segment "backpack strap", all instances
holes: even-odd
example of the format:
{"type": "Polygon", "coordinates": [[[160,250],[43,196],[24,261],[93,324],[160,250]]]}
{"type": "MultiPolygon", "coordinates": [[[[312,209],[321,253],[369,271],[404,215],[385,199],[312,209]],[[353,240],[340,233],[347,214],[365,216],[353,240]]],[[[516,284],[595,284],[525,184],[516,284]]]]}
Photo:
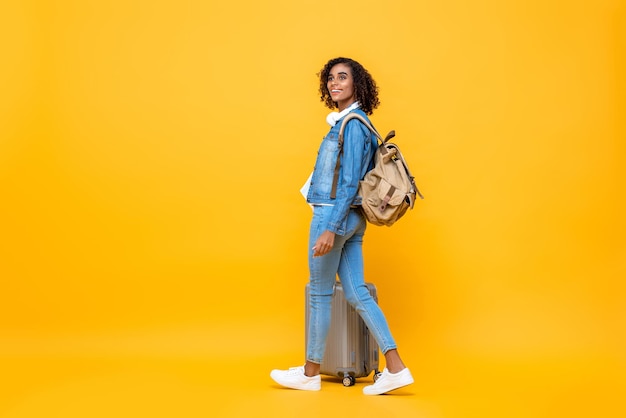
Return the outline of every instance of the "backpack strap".
{"type": "Polygon", "coordinates": [[[343,151],[343,135],[345,127],[348,121],[355,118],[361,121],[383,144],[395,135],[394,131],[390,132],[384,140],[372,125],[363,117],[357,113],[352,112],[345,116],[340,127],[339,135],[338,140],[338,152],[337,159],[334,172],[332,188],[330,197],[333,199],[336,198],[336,193],[338,181],[340,165],[340,157],[343,151]]]}

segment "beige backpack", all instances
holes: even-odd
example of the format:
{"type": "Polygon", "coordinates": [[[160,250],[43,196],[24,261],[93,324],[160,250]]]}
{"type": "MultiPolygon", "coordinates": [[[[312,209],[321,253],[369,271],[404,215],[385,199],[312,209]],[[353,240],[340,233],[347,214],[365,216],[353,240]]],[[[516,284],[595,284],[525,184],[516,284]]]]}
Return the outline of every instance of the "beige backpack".
{"type": "Polygon", "coordinates": [[[416,185],[413,177],[397,145],[388,141],[395,136],[395,131],[391,131],[384,140],[372,125],[364,118],[356,113],[349,113],[344,119],[340,128],[338,143],[339,150],[337,162],[335,168],[331,197],[335,199],[339,172],[340,162],[343,146],[343,132],[348,121],[354,118],[358,119],[376,136],[380,143],[374,155],[374,167],[369,171],[360,182],[357,194],[362,197],[362,210],[367,221],[375,225],[391,226],[406,213],[408,209],[413,209],[417,194],[422,200],[423,198],[416,185]]]}

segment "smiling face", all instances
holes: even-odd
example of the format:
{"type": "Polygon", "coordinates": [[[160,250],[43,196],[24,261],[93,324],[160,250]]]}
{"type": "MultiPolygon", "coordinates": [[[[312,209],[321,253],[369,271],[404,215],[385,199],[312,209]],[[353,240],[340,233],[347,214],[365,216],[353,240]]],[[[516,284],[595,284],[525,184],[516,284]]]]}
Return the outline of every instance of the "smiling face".
{"type": "Polygon", "coordinates": [[[351,105],[355,100],[355,92],[353,80],[352,71],[349,65],[340,63],[332,67],[329,73],[327,81],[327,87],[332,99],[338,106],[338,110],[341,111],[351,105]]]}

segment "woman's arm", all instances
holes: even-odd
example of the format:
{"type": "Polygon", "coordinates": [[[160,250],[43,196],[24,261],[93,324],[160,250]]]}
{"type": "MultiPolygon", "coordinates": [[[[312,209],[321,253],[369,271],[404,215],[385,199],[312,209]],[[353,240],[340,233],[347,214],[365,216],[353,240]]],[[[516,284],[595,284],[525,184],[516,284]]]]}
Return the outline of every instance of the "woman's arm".
{"type": "Polygon", "coordinates": [[[362,169],[362,164],[366,150],[365,144],[369,141],[370,130],[357,120],[349,120],[344,130],[343,143],[343,150],[341,156],[341,174],[338,179],[337,194],[328,224],[326,229],[330,232],[341,235],[346,234],[343,228],[351,206],[357,194],[359,183],[361,179],[362,169]]]}

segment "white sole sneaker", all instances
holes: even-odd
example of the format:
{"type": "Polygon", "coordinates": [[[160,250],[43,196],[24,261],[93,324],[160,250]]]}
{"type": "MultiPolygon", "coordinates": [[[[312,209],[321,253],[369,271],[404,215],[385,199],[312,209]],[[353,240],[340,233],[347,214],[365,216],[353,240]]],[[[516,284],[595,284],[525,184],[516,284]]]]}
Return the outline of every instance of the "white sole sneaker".
{"type": "Polygon", "coordinates": [[[321,379],[320,375],[309,377],[304,374],[304,366],[290,368],[289,370],[271,370],[270,377],[277,383],[285,387],[293,389],[313,391],[319,391],[321,388],[321,379]]]}
{"type": "Polygon", "coordinates": [[[367,386],[363,388],[363,393],[366,395],[380,395],[400,388],[412,384],[414,380],[408,368],[406,368],[399,372],[394,374],[391,373],[385,368],[380,376],[373,385],[367,386]]]}

